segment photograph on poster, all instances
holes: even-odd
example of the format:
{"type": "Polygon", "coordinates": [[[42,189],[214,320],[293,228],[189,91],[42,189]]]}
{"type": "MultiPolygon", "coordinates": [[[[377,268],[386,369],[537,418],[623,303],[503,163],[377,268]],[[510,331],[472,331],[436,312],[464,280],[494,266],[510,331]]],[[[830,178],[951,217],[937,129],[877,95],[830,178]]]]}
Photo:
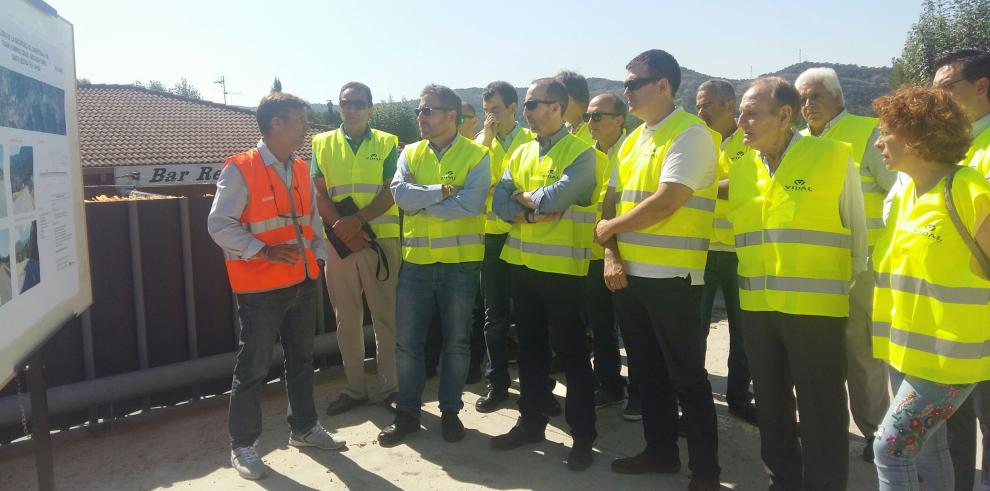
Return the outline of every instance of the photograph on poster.
{"type": "Polygon", "coordinates": [[[65,108],[65,92],[60,89],[0,66],[0,126],[60,135],[66,135],[65,108]]]}
{"type": "Polygon", "coordinates": [[[34,193],[35,189],[34,162],[34,149],[30,146],[11,146],[9,171],[14,216],[15,215],[35,210],[35,200],[34,193]]]}
{"type": "Polygon", "coordinates": [[[18,292],[22,294],[39,283],[41,279],[40,263],[37,233],[37,220],[15,226],[16,233],[15,256],[17,275],[18,292]]]}
{"type": "Polygon", "coordinates": [[[12,278],[10,246],[10,233],[9,229],[0,229],[0,305],[3,305],[12,299],[12,278]]]}

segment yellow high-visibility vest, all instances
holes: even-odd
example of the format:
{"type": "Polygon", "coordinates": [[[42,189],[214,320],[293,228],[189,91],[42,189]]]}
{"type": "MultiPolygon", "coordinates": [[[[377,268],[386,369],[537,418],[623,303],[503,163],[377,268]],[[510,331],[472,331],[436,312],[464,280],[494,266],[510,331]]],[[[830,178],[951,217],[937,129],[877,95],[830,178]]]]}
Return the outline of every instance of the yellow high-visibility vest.
{"type": "MultiPolygon", "coordinates": [[[[733,163],[737,161],[750,151],[743,141],[744,132],[737,128],[721,146],[717,172],[717,180],[720,181],[729,178],[729,171],[733,163]]],[[[717,198],[714,214],[714,228],[712,244],[719,244],[721,250],[734,250],[734,238],[732,225],[727,216],[729,205],[728,199],[717,198]]]]}
{"type": "MultiPolygon", "coordinates": [[[[969,384],[990,379],[990,280],[984,279],[979,265],[949,217],[943,197],[944,178],[924,195],[916,197],[913,180],[893,200],[888,225],[875,250],[876,288],[874,293],[872,345],[874,357],[885,360],[901,373],[944,384],[969,384]]],[[[978,213],[990,206],[990,185],[981,173],[969,168],[962,168],[955,174],[952,190],[953,202],[971,238],[980,226],[978,213]]]]}
{"type": "MultiPolygon", "coordinates": [[[[535,133],[526,128],[519,128],[506,149],[497,139],[493,137],[490,148],[490,158],[492,171],[491,182],[485,206],[486,213],[485,234],[505,234],[511,229],[511,225],[496,216],[492,208],[492,202],[495,188],[503,176],[510,156],[522,144],[535,139],[535,133]]],[[[479,134],[475,141],[480,144],[483,138],[479,134]]]]}
{"type": "MultiPolygon", "coordinates": [[[[359,209],[368,206],[382,190],[384,185],[383,172],[384,159],[396,148],[398,141],[397,136],[371,128],[370,135],[363,140],[356,154],[346,140],[341,128],[332,131],[321,133],[313,137],[312,144],[313,155],[326,183],[328,194],[333,201],[339,201],[347,197],[351,197],[359,209]]],[[[398,207],[393,205],[385,213],[368,222],[378,238],[392,238],[399,237],[399,216],[398,207]]]]}
{"type": "Polygon", "coordinates": [[[962,164],[975,168],[981,175],[990,180],[990,128],[988,128],[974,138],[968,150],[965,158],[962,164]]]}
{"type": "MultiPolygon", "coordinates": [[[[627,137],[626,131],[623,129],[620,137],[609,149],[607,156],[599,151],[597,157],[601,159],[603,154],[607,160],[604,164],[603,174],[601,177],[602,186],[598,212],[598,220],[601,220],[602,210],[602,206],[609,189],[609,182],[618,164],[618,157],[619,151],[627,137]]],[[[592,242],[592,260],[604,260],[604,248],[596,242],[592,242]]]]}
{"type": "Polygon", "coordinates": [[[848,317],[852,248],[851,231],[841,223],[839,204],[850,156],[850,145],[829,139],[804,135],[790,146],[774,175],[770,175],[758,152],[751,151],[730,169],[730,203],[729,218],[733,225],[737,257],[741,308],[750,311],[777,311],[790,314],[848,317]]]}
{"type": "MultiPolygon", "coordinates": [[[[668,217],[642,230],[617,234],[618,249],[629,275],[645,277],[703,275],[713,228],[718,182],[716,178],[708,187],[695,191],[685,204],[668,217]]],[[[616,214],[621,217],[658,190],[663,168],[663,162],[672,143],[682,132],[695,125],[700,125],[710,133],[715,156],[721,141],[721,135],[708,128],[701,119],[678,109],[668,117],[649,139],[641,136],[646,124],[639,126],[627,139],[620,150],[618,172],[616,214]]]]}
{"type": "MultiPolygon", "coordinates": [[[[444,219],[420,212],[405,215],[402,234],[403,260],[417,264],[452,263],[482,261],[484,254],[484,215],[480,214],[456,219],[444,219]]],[[[426,139],[405,147],[403,150],[416,184],[440,184],[463,186],[466,178],[488,152],[488,148],[457,134],[454,142],[439,161],[426,139]]]]}
{"type": "MultiPolygon", "coordinates": [[[[596,185],[592,195],[591,203],[585,206],[571,205],[557,221],[536,223],[513,223],[500,257],[509,264],[522,265],[537,271],[586,277],[591,259],[591,246],[594,240],[594,228],[600,216],[599,205],[603,183],[599,178],[604,172],[603,166],[607,164],[607,158],[596,157],[596,185]]],[[[566,170],[578,157],[591,148],[589,144],[571,134],[566,134],[541,158],[539,154],[539,143],[535,140],[524,144],[513,154],[508,163],[508,170],[518,191],[528,192],[557,182],[566,170]]],[[[604,156],[599,152],[595,151],[596,156],[604,156]]]]}
{"type": "Polygon", "coordinates": [[[594,146],[596,141],[592,138],[588,124],[584,122],[579,124],[578,128],[570,133],[592,146],[594,146]]]}

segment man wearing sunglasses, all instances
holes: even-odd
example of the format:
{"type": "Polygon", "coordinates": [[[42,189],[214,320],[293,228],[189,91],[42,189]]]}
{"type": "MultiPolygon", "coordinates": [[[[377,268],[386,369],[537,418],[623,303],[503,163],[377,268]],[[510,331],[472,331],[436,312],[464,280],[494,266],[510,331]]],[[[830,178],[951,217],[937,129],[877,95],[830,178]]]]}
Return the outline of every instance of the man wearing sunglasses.
{"type": "Polygon", "coordinates": [[[379,252],[370,248],[363,226],[369,224],[390,268],[398,269],[400,263],[399,218],[389,187],[395,172],[397,156],[397,136],[369,127],[373,108],[370,88],[363,83],[349,82],[340,89],[339,103],[343,124],[339,129],[313,136],[311,171],[317,190],[317,200],[323,221],[352,252],[342,259],[336,250],[329,251],[326,269],[327,286],[337,325],[336,334],[346,377],[346,383],[338,398],[327,407],[327,414],[340,414],[369,401],[391,403],[397,387],[395,361],[395,295],[397,273],[381,277],[379,252]],[[368,303],[377,345],[376,360],[379,385],[376,393],[371,394],[366,384],[364,365],[364,298],[368,303]],[[354,202],[353,213],[342,214],[336,205],[346,201],[354,202]]]}
{"type": "Polygon", "coordinates": [[[475,405],[478,411],[484,413],[495,411],[509,396],[508,390],[511,382],[508,369],[507,343],[509,338],[511,289],[508,264],[499,258],[511,225],[496,216],[492,208],[492,201],[495,187],[504,173],[509,158],[519,146],[535,139],[535,133],[518,125],[515,116],[518,106],[518,96],[514,87],[506,81],[495,81],[487,85],[482,93],[485,118],[483,129],[475,141],[489,148],[492,168],[492,180],[486,203],[485,242],[485,256],[481,273],[481,290],[484,297],[485,313],[485,338],[490,364],[486,374],[490,384],[487,393],[478,399],[475,405]]]}
{"type": "Polygon", "coordinates": [[[628,138],[619,153],[615,206],[602,212],[615,218],[602,220],[596,227],[597,240],[623,261],[625,279],[606,274],[606,283],[616,283],[614,299],[630,363],[638,369],[637,380],[642,401],[644,433],[647,444],[642,454],[613,461],[612,470],[622,473],[677,473],[680,469],[677,422],[677,401],[682,405],[687,434],[692,490],[719,489],[719,473],[715,409],[705,364],[705,332],[700,323],[700,299],[717,191],[716,166],[720,137],[696,116],[674,106],[674,99],[682,75],[677,61],[664,50],[648,50],[628,63],[624,94],[629,102],[630,112],[645,121],[628,138]]]}
{"type": "Polygon", "coordinates": [[[568,96],[568,107],[563,117],[565,125],[570,133],[592,145],[595,143],[586,124],[581,118],[587,111],[590,97],[589,90],[585,77],[573,71],[565,70],[557,74],[555,78],[567,88],[568,96]]]}
{"type": "Polygon", "coordinates": [[[308,126],[306,115],[309,105],[300,98],[279,91],[270,93],[261,100],[256,115],[262,138],[255,148],[231,157],[220,174],[214,199],[207,223],[208,232],[223,251],[231,287],[235,295],[240,328],[229,405],[228,425],[232,466],[245,479],[260,479],[268,472],[255,447],[262,430],[261,392],[270,369],[273,346],[278,337],[285,357],[284,378],[289,402],[287,420],[290,429],[289,446],[340,449],[345,441],[333,437],[318,421],[313,394],[313,349],[316,319],[318,263],[326,260],[327,255],[313,186],[306,163],[293,153],[305,143],[308,126]]]}
{"type": "Polygon", "coordinates": [[[470,139],[474,139],[476,135],[477,119],[476,111],[473,105],[466,102],[462,102],[461,111],[461,121],[458,127],[458,133],[463,136],[470,139]]]}
{"type": "Polygon", "coordinates": [[[559,355],[567,382],[565,414],[574,441],[566,462],[571,470],[584,470],[592,464],[592,442],[596,439],[593,376],[580,310],[574,302],[583,296],[602,184],[600,177],[605,171],[608,162],[586,142],[569,133],[562,122],[569,103],[566,87],[553,78],[535,80],[527,90],[523,113],[538,138],[522,145],[513,153],[495,192],[492,206],[499,218],[513,224],[500,257],[510,265],[512,296],[519,336],[520,418],[508,433],[491,438],[492,448],[506,450],[544,441],[548,419],[545,413],[546,401],[552,396],[547,381],[551,363],[549,346],[559,355]]]}
{"type": "MultiPolygon", "coordinates": [[[[597,409],[626,402],[626,381],[621,375],[621,360],[619,350],[619,336],[616,324],[611,292],[603,277],[606,264],[605,252],[600,245],[594,244],[586,283],[585,306],[586,321],[591,328],[593,339],[594,367],[596,382],[595,404],[597,409]]],[[[590,100],[587,112],[582,117],[595,141],[595,148],[607,156],[610,162],[606,173],[601,180],[609,183],[604,189],[603,202],[612,200],[614,207],[614,182],[610,182],[616,165],[618,152],[626,138],[624,126],[627,110],[626,103],[613,93],[603,93],[590,100]]],[[[636,418],[640,400],[633,390],[631,400],[627,405],[628,413],[627,418],[636,418]]],[[[622,269],[621,262],[609,261],[608,267],[622,269]]]]}
{"type": "Polygon", "coordinates": [[[399,275],[397,293],[397,362],[399,381],[395,421],[378,435],[378,442],[385,447],[395,445],[420,428],[420,417],[425,377],[424,347],[434,315],[439,314],[443,341],[442,361],[438,393],[443,438],[450,443],[463,440],[465,432],[457,413],[463,408],[462,391],[469,371],[471,315],[479,285],[479,276],[484,253],[484,203],[491,183],[488,149],[460,135],[457,131],[462,101],[450,88],[430,84],[422,91],[416,113],[423,140],[406,146],[400,154],[391,188],[396,203],[405,213],[402,234],[403,262],[399,275]]]}

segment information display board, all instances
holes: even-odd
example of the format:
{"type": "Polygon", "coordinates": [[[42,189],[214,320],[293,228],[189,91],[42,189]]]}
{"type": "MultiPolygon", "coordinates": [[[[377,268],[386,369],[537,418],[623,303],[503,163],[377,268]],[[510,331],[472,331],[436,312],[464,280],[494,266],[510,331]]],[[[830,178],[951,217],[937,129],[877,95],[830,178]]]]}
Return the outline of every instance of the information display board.
{"type": "Polygon", "coordinates": [[[73,33],[73,27],[42,1],[0,0],[0,166],[0,388],[7,383],[21,363],[66,321],[89,306],[92,302],[80,163],[73,33]]]}

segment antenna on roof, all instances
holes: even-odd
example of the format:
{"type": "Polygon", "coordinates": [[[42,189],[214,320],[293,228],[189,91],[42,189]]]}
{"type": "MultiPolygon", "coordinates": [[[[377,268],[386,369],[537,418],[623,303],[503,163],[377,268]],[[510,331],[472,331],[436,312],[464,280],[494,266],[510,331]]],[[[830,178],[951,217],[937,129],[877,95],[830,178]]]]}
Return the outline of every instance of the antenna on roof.
{"type": "Polygon", "coordinates": [[[227,98],[228,92],[226,87],[225,76],[221,75],[218,80],[214,81],[214,83],[221,86],[222,88],[223,95],[224,101],[224,105],[228,104],[227,103],[227,98]]]}

